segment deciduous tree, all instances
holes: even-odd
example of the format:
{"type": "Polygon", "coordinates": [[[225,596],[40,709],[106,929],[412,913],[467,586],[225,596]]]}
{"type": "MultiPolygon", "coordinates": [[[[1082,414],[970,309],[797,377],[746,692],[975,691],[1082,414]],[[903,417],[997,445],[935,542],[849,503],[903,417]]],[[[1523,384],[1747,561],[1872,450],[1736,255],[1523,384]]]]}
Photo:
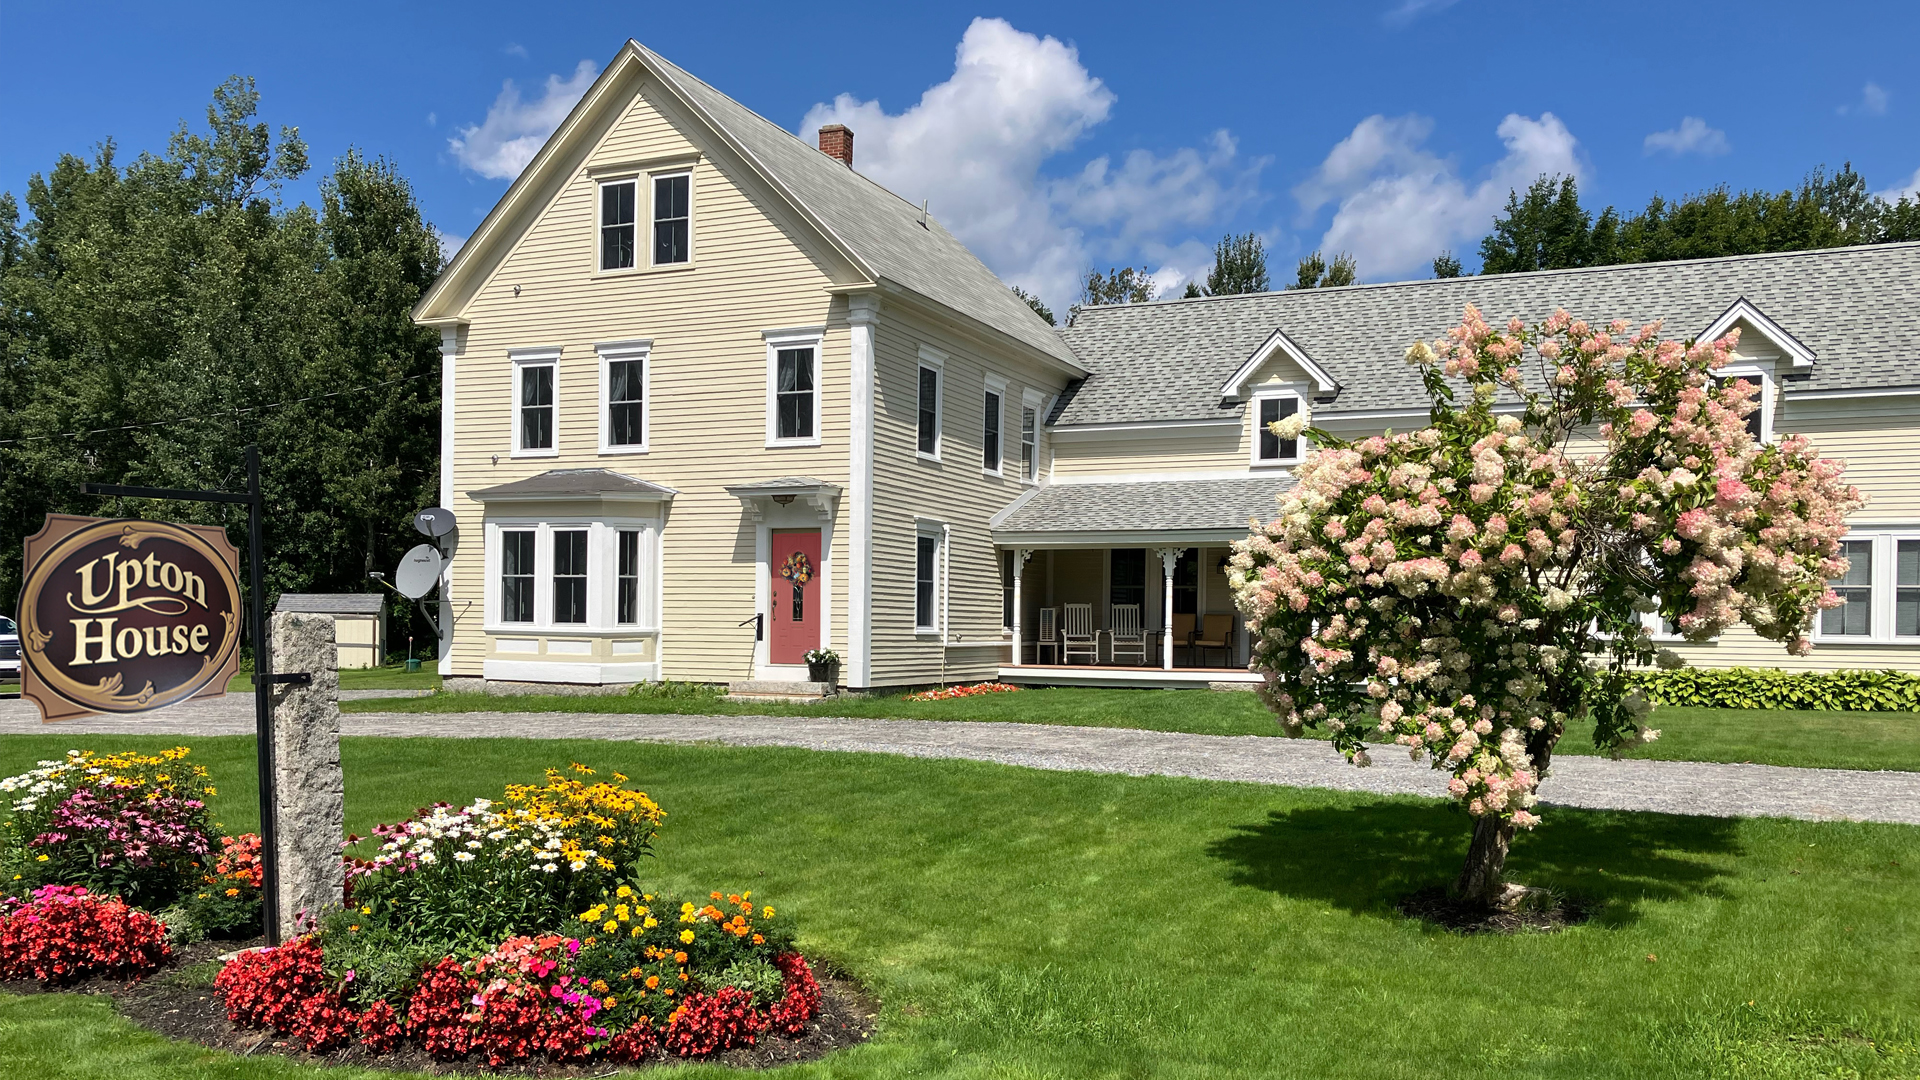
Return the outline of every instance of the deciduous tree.
{"type": "Polygon", "coordinates": [[[1690,640],[1706,640],[1738,621],[1804,655],[1815,612],[1841,602],[1826,582],[1846,570],[1840,546],[1846,515],[1864,500],[1803,436],[1762,444],[1749,437],[1744,416],[1758,406],[1753,383],[1715,380],[1737,338],[1685,343],[1662,339],[1657,322],[1630,333],[1624,320],[1594,326],[1558,311],[1542,324],[1493,327],[1469,306],[1459,327],[1407,351],[1432,403],[1429,427],[1348,441],[1292,415],[1274,426],[1283,438],[1311,437],[1315,445],[1272,521],[1235,546],[1229,573],[1239,606],[1254,628],[1252,666],[1265,677],[1262,694],[1288,734],[1328,727],[1336,747],[1357,765],[1369,764],[1368,740],[1392,741],[1450,775],[1449,789],[1475,819],[1472,845],[1455,889],[1478,904],[1502,902],[1504,858],[1515,829],[1536,825],[1536,789],[1563,734],[1585,725],[1599,748],[1615,752],[1658,735],[1644,724],[1650,705],[1625,687],[1629,669],[1676,657],[1654,650],[1645,618],[1668,618],[1690,640]],[[1596,429],[1608,448],[1604,457],[1569,453],[1570,434],[1596,429]],[[1538,363],[1548,372],[1546,385],[1530,385],[1521,371],[1538,363]],[[1520,399],[1521,411],[1495,411],[1502,392],[1520,399]]]}

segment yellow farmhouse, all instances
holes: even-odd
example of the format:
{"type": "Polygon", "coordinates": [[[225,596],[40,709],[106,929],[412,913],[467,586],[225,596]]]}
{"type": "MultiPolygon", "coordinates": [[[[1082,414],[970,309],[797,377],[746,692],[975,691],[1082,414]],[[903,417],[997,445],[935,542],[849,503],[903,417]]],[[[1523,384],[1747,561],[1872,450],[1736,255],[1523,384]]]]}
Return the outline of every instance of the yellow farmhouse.
{"type": "Polygon", "coordinates": [[[1796,659],[1742,631],[1682,649],[1695,664],[1920,669],[1920,315],[1920,244],[1261,294],[1084,309],[1061,331],[1046,324],[926,211],[864,178],[854,167],[853,132],[829,126],[812,146],[630,40],[459,252],[414,312],[443,335],[442,499],[460,523],[441,608],[452,637],[440,671],[455,681],[603,686],[655,680],[804,682],[810,653],[835,652],[840,683],[856,688],[974,679],[1117,685],[1250,682],[1223,569],[1227,546],[1271,510],[1306,446],[1264,428],[1296,409],[1343,435],[1423,423],[1420,383],[1399,359],[1407,344],[1451,326],[1469,301],[1493,316],[1662,319],[1677,336],[1743,331],[1736,372],[1765,386],[1754,435],[1806,432],[1874,497],[1848,542],[1847,606],[1823,615],[1812,657],[1796,659]]]}

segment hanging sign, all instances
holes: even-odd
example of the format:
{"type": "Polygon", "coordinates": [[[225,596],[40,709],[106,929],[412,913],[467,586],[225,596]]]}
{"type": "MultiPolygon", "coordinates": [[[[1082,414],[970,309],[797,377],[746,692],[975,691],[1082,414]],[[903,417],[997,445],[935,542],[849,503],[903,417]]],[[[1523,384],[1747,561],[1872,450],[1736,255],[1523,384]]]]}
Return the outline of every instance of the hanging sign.
{"type": "Polygon", "coordinates": [[[19,603],[23,698],[35,701],[47,721],[97,713],[130,714],[156,710],[190,698],[221,696],[238,668],[241,606],[237,551],[220,527],[49,514],[41,531],[26,540],[26,571],[19,603]]]}

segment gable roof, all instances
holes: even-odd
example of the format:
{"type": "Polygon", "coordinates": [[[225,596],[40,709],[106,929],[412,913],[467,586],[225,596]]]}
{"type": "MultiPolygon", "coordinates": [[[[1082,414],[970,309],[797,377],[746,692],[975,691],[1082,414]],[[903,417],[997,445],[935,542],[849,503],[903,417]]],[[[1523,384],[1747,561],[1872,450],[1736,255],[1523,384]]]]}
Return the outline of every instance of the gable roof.
{"type": "Polygon", "coordinates": [[[990,524],[997,543],[1008,543],[1023,538],[1038,540],[1050,535],[1202,531],[1219,533],[1228,538],[1244,538],[1250,518],[1265,521],[1277,514],[1276,498],[1296,482],[1289,470],[1229,479],[1178,479],[1124,482],[1058,483],[1037,487],[996,515],[990,524]]]}
{"type": "Polygon", "coordinates": [[[1412,341],[1433,338],[1457,323],[1466,303],[1476,303],[1490,321],[1545,319],[1557,306],[1588,320],[1624,318],[1636,325],[1663,318],[1668,336],[1699,335],[1742,298],[1817,360],[1783,384],[1785,393],[1920,386],[1920,242],[1824,250],[1243,295],[1083,309],[1061,335],[1094,374],[1067,392],[1053,422],[1066,425],[1209,419],[1240,416],[1243,402],[1222,402],[1221,389],[1278,329],[1336,379],[1342,388],[1334,402],[1316,407],[1316,415],[1427,407],[1418,373],[1402,361],[1412,341]]]}
{"type": "Polygon", "coordinates": [[[732,149],[850,264],[872,282],[917,295],[1018,343],[1074,374],[1083,373],[1073,353],[1057,334],[934,218],[913,205],[744,106],[635,41],[629,40],[526,168],[416,306],[415,319],[443,322],[450,314],[438,310],[456,282],[483,267],[482,246],[510,241],[501,228],[510,206],[538,186],[540,175],[558,167],[559,147],[588,126],[587,119],[610,105],[605,91],[626,65],[638,63],[732,149]]]}

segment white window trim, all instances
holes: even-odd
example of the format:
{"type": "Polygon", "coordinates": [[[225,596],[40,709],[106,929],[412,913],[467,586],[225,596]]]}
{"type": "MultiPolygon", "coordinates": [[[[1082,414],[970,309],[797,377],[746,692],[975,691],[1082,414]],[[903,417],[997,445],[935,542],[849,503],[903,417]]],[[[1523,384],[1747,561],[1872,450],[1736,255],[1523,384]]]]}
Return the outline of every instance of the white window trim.
{"type": "Polygon", "coordinates": [[[1920,646],[1920,636],[1895,636],[1894,623],[1897,588],[1897,551],[1899,540],[1920,540],[1920,529],[1909,527],[1853,528],[1843,540],[1871,541],[1873,564],[1868,635],[1827,634],[1822,631],[1824,611],[1816,615],[1811,640],[1816,644],[1839,645],[1884,645],[1920,646]]]}
{"type": "Polygon", "coordinates": [[[643,201],[639,198],[638,183],[640,176],[629,174],[596,179],[592,235],[593,248],[592,263],[595,275],[623,275],[646,269],[646,262],[640,258],[642,241],[640,231],[642,225],[643,201]],[[603,243],[602,238],[605,188],[629,183],[635,186],[634,259],[632,266],[609,269],[603,265],[603,243]]]}
{"type": "Polygon", "coordinates": [[[669,270],[689,268],[696,262],[696,242],[694,225],[697,215],[695,203],[695,186],[693,182],[693,168],[689,166],[665,169],[647,174],[648,184],[647,214],[645,220],[647,227],[647,259],[643,261],[636,256],[635,265],[655,270],[669,270]],[[653,213],[658,181],[684,175],[688,181],[687,221],[688,225],[687,258],[684,262],[660,263],[653,259],[656,250],[653,213]]]}
{"type": "Polygon", "coordinates": [[[595,348],[598,358],[598,387],[597,402],[599,437],[599,453],[608,455],[643,454],[650,451],[650,425],[652,400],[651,379],[650,338],[637,340],[596,343],[595,348]],[[642,365],[642,401],[641,442],[637,444],[611,444],[610,366],[614,361],[640,361],[642,365]]]}
{"type": "MultiPolygon", "coordinates": [[[[1032,389],[1025,389],[1021,397],[1021,406],[1023,411],[1032,410],[1035,418],[1034,431],[1033,467],[1030,474],[1026,471],[1023,454],[1021,482],[1029,486],[1037,485],[1041,471],[1041,441],[1045,420],[1045,414],[1041,407],[1045,400],[1045,395],[1032,389]]],[[[1024,452],[1024,430],[1022,436],[1022,447],[1024,452]]]]}
{"type": "Polygon", "coordinates": [[[818,327],[762,331],[766,343],[765,444],[766,448],[816,447],[821,445],[823,372],[822,343],[825,329],[818,327]],[[778,354],[781,349],[811,348],[813,357],[813,435],[802,438],[778,438],[778,354]]]}
{"type": "Polygon", "coordinates": [[[487,520],[484,547],[487,574],[483,593],[484,631],[507,636],[647,634],[658,633],[661,589],[660,522],[656,518],[622,516],[600,519],[513,517],[487,520]],[[552,617],[554,532],[581,530],[588,532],[587,622],[556,624],[552,617]],[[501,577],[503,550],[502,533],[506,531],[531,531],[535,533],[533,622],[504,622],[501,577]],[[617,623],[618,532],[640,531],[638,623],[617,623]]]}
{"type": "Polygon", "coordinates": [[[914,450],[918,459],[940,463],[944,446],[944,398],[945,384],[944,367],[947,355],[926,345],[919,348],[913,393],[915,423],[913,428],[914,450]],[[919,390],[920,374],[922,370],[934,372],[935,379],[934,422],[934,450],[930,453],[919,449],[919,390]]]}
{"type": "Polygon", "coordinates": [[[1714,378],[1726,380],[1743,379],[1759,383],[1758,399],[1761,412],[1761,443],[1771,443],[1775,440],[1774,424],[1776,401],[1776,390],[1772,372],[1755,364],[1732,364],[1712,372],[1714,378]]]}
{"type": "Polygon", "coordinates": [[[1296,456],[1267,459],[1260,456],[1260,421],[1261,403],[1266,400],[1285,398],[1295,399],[1299,413],[1306,414],[1309,409],[1309,398],[1290,386],[1263,387],[1256,388],[1248,403],[1250,444],[1250,466],[1255,469],[1297,466],[1309,451],[1309,441],[1304,433],[1296,442],[1296,456]]]}
{"type": "Polygon", "coordinates": [[[982,395],[982,472],[985,477],[1001,478],[1005,476],[1007,440],[1007,400],[1008,382],[1005,378],[989,373],[984,376],[982,395]],[[996,456],[997,467],[989,469],[984,465],[984,456],[986,429],[985,397],[988,393],[995,394],[999,413],[996,429],[998,444],[996,456]]]}
{"type": "Polygon", "coordinates": [[[914,631],[917,637],[943,636],[947,609],[947,564],[949,557],[949,529],[945,521],[916,516],[913,549],[913,567],[910,579],[913,585],[914,631]],[[932,616],[931,623],[923,624],[919,621],[918,600],[918,561],[919,543],[922,538],[935,539],[932,616]]]}
{"type": "Polygon", "coordinates": [[[509,355],[512,371],[510,382],[510,458],[558,457],[560,438],[561,398],[559,364],[562,348],[545,348],[510,350],[509,355]],[[527,449],[521,446],[522,426],[522,373],[525,368],[548,365],[553,368],[553,443],[552,447],[527,449]]]}

